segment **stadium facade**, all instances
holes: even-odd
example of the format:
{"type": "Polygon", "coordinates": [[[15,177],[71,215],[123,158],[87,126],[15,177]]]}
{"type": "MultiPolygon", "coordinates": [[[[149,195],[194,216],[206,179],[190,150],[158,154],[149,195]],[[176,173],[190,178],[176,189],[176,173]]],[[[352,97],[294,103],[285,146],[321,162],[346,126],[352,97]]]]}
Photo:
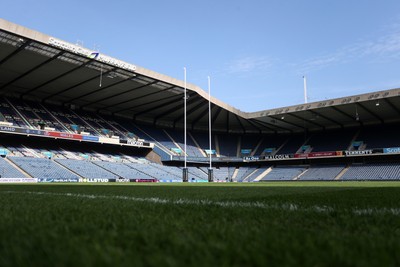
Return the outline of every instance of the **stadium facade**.
{"type": "MultiPolygon", "coordinates": [[[[1,140],[0,181],[94,181],[180,181],[182,175],[184,111],[184,82],[60,39],[37,32],[16,24],[0,19],[0,128],[1,140]],[[45,175],[43,169],[54,170],[51,174],[45,175]]],[[[209,99],[206,92],[193,84],[187,84],[187,113],[188,147],[186,151],[191,181],[202,181],[206,180],[208,155],[212,155],[216,181],[326,180],[400,180],[400,142],[397,136],[400,128],[400,88],[249,113],[241,111],[215,98],[211,97],[212,150],[208,148],[209,99]]]]}

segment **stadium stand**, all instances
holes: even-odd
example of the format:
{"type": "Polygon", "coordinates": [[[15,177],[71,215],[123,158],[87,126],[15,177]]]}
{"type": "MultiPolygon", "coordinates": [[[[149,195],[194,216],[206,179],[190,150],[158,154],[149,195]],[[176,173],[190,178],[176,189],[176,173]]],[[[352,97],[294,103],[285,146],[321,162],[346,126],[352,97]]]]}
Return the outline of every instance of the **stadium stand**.
{"type": "Polygon", "coordinates": [[[368,163],[366,164],[352,164],[348,170],[344,174],[341,178],[341,180],[396,180],[400,179],[400,163],[368,163]]]}
{"type": "Polygon", "coordinates": [[[118,176],[109,172],[102,168],[96,165],[89,161],[76,160],[70,159],[56,159],[55,161],[82,177],[87,178],[97,178],[114,179],[118,178],[118,176]]]}
{"type": "Polygon", "coordinates": [[[373,126],[375,127],[362,128],[358,136],[357,137],[357,141],[361,141],[365,144],[365,148],[369,149],[370,148],[375,148],[396,147],[400,147],[400,141],[399,137],[400,126],[398,125],[387,125],[384,127],[379,127],[373,126]],[[384,138],[382,138],[381,132],[384,131],[384,138]]]}
{"type": "Polygon", "coordinates": [[[239,136],[237,135],[217,135],[216,138],[216,142],[218,142],[217,152],[218,151],[220,155],[220,156],[231,157],[235,157],[239,156],[238,153],[239,136]]]}
{"type": "Polygon", "coordinates": [[[307,143],[312,148],[311,152],[332,151],[347,150],[349,146],[355,135],[355,130],[340,130],[342,131],[333,130],[335,131],[317,133],[311,136],[307,143]]]}
{"type": "Polygon", "coordinates": [[[305,171],[306,168],[301,166],[275,166],[263,179],[262,177],[262,181],[281,180],[293,180],[298,177],[301,173],[305,171]]]}
{"type": "MultiPolygon", "coordinates": [[[[285,135],[266,135],[268,136],[263,136],[259,146],[258,147],[254,154],[255,156],[259,155],[274,154],[278,152],[278,154],[285,154],[284,151],[278,151],[280,147],[287,141],[289,137],[285,135]],[[270,152],[266,153],[265,149],[269,149],[272,151],[270,152]]],[[[298,147],[294,148],[290,148],[289,151],[296,150],[297,148],[298,147]]]]}
{"type": "Polygon", "coordinates": [[[16,165],[34,178],[45,179],[56,179],[60,178],[67,179],[78,179],[78,176],[72,173],[49,159],[43,158],[21,157],[8,157],[11,161],[15,163],[16,165]]]}
{"type": "MultiPolygon", "coordinates": [[[[291,136],[286,143],[284,143],[282,147],[275,153],[278,154],[290,154],[297,153],[298,151],[305,142],[306,144],[307,138],[307,137],[303,135],[294,135],[296,136],[291,136]]],[[[301,153],[304,153],[306,151],[301,151],[301,153]]]]}
{"type": "Polygon", "coordinates": [[[0,157],[0,178],[26,178],[26,177],[23,173],[7,162],[4,158],[0,157]]]}
{"type": "Polygon", "coordinates": [[[342,172],[345,167],[346,166],[325,166],[318,165],[314,166],[310,166],[302,175],[301,174],[298,180],[333,180],[342,172]]]}

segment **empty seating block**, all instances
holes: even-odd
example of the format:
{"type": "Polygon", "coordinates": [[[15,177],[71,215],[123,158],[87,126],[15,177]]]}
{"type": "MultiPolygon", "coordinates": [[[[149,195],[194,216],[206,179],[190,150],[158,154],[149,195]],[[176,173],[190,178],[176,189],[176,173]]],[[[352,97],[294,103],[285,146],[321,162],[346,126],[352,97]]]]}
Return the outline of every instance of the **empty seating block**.
{"type": "Polygon", "coordinates": [[[13,166],[10,164],[4,159],[0,157],[0,178],[26,178],[26,176],[21,172],[13,166]]]}
{"type": "Polygon", "coordinates": [[[267,181],[270,180],[292,180],[301,174],[305,169],[304,167],[279,166],[274,168],[261,180],[267,181]]]}
{"type": "Polygon", "coordinates": [[[299,180],[334,180],[337,175],[344,169],[344,166],[311,166],[304,174],[299,177],[299,180]]]}
{"type": "Polygon", "coordinates": [[[362,164],[352,165],[341,178],[343,180],[396,180],[400,179],[400,163],[376,163],[374,164],[362,164]]]}
{"type": "Polygon", "coordinates": [[[43,178],[58,179],[56,178],[73,179],[78,178],[77,176],[66,169],[61,167],[50,159],[43,158],[21,157],[9,157],[9,159],[22,169],[33,177],[42,179],[43,178]]]}
{"type": "Polygon", "coordinates": [[[95,178],[114,179],[118,178],[118,176],[114,174],[109,172],[102,168],[96,165],[89,161],[76,160],[70,159],[56,159],[57,162],[76,173],[85,178],[95,178]]]}

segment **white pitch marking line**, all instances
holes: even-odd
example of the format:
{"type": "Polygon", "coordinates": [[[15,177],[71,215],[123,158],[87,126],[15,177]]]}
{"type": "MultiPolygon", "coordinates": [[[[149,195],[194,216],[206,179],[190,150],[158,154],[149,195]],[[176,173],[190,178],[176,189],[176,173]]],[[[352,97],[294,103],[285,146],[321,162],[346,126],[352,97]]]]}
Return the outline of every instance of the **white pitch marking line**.
{"type": "MultiPolygon", "coordinates": [[[[2,191],[1,194],[25,194],[40,195],[59,196],[80,198],[93,199],[112,199],[159,204],[189,205],[212,206],[218,206],[222,207],[235,208],[239,207],[244,208],[258,208],[274,210],[299,211],[309,211],[319,213],[330,213],[335,211],[334,208],[327,206],[320,206],[300,207],[299,205],[291,203],[281,204],[269,204],[261,202],[250,202],[228,201],[197,200],[181,199],[173,200],[154,197],[145,198],[139,197],[123,196],[119,195],[113,196],[88,194],[66,193],[36,192],[32,191],[2,191]]],[[[391,215],[400,216],[400,208],[354,208],[349,210],[354,214],[360,216],[364,215],[391,214],[391,215]]]]}

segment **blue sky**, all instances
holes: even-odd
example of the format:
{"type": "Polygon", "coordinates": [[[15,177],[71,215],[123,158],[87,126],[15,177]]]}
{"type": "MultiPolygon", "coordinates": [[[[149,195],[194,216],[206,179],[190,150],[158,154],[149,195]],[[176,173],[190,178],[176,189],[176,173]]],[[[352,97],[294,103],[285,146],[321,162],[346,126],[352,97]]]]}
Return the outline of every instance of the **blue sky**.
{"type": "Polygon", "coordinates": [[[302,76],[307,75],[309,102],[400,87],[400,1],[384,0],[380,1],[370,0],[251,0],[245,1],[229,0],[163,0],[85,1],[3,0],[1,6],[1,16],[5,19],[73,43],[80,42],[87,48],[99,48],[101,53],[183,80],[183,67],[186,65],[188,82],[193,83],[207,90],[207,75],[211,76],[212,95],[241,110],[248,112],[299,104],[304,101],[302,76]]]}

